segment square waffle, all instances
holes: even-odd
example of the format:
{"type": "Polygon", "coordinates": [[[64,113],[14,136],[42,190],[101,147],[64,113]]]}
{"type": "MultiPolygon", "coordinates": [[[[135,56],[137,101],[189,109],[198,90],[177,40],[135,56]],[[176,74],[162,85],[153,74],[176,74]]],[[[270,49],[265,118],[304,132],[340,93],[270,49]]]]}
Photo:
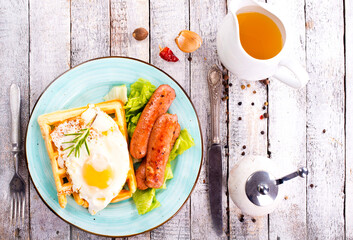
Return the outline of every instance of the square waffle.
{"type": "MultiPolygon", "coordinates": [[[[51,133],[55,127],[63,122],[81,115],[84,111],[88,109],[88,105],[87,107],[82,107],[59,111],[42,115],[38,117],[38,121],[48,154],[50,159],[56,188],[58,196],[58,200],[61,207],[65,208],[67,201],[67,195],[73,195],[74,199],[78,205],[81,205],[86,208],[88,207],[88,202],[81,198],[78,193],[73,191],[72,186],[73,186],[69,176],[67,173],[65,168],[60,168],[58,162],[58,152],[56,147],[50,136],[51,133]]],[[[117,124],[121,132],[128,143],[128,136],[125,118],[125,112],[122,101],[117,100],[116,100],[94,104],[95,107],[99,107],[102,111],[110,115],[117,124]]],[[[136,180],[131,155],[130,158],[130,166],[126,182],[128,186],[128,189],[122,189],[118,195],[110,202],[115,203],[130,198],[136,190],[136,180]]]]}

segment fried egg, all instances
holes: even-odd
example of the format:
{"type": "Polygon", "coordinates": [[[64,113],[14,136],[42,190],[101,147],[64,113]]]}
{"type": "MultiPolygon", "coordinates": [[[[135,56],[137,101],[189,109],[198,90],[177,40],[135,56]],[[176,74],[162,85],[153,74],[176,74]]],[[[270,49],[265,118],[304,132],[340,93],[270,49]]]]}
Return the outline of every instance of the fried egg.
{"type": "Polygon", "coordinates": [[[89,108],[78,117],[74,119],[64,122],[57,126],[51,134],[52,139],[57,148],[59,153],[58,162],[59,166],[66,169],[73,185],[73,191],[78,192],[80,197],[89,203],[88,211],[93,215],[105,208],[115,196],[117,196],[122,189],[126,181],[130,163],[127,143],[125,138],[120,131],[118,126],[114,120],[108,115],[97,107],[89,106],[89,108]],[[73,143],[67,143],[74,139],[77,135],[65,135],[71,133],[78,133],[80,130],[88,127],[93,120],[87,140],[88,153],[84,143],[79,150],[79,154],[70,153],[70,149],[66,149],[73,143]]]}

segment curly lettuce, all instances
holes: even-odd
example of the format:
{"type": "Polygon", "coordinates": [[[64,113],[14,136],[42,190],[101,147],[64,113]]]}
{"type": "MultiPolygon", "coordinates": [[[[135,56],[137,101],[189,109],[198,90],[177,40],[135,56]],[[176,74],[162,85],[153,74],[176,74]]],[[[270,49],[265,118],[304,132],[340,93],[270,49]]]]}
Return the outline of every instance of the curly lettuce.
{"type": "Polygon", "coordinates": [[[130,86],[130,93],[128,97],[128,100],[124,107],[125,109],[125,114],[128,132],[129,137],[131,138],[133,133],[135,129],[140,116],[145,106],[156,89],[156,86],[155,86],[147,80],[140,78],[137,81],[130,86]]]}

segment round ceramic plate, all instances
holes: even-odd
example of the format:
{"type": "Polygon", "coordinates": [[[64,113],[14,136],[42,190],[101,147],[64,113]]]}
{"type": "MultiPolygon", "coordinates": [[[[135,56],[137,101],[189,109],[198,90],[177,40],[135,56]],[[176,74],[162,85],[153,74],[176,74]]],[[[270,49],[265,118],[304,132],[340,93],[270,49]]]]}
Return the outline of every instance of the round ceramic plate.
{"type": "Polygon", "coordinates": [[[28,168],[35,187],[43,200],[51,210],[64,220],[86,231],[100,235],[120,237],[134,235],[153,229],[166,222],[179,211],[190,195],[197,181],[202,161],[202,139],[198,117],[190,100],[179,84],[163,71],[147,63],[135,59],[120,57],[109,57],[88,61],[64,73],[51,83],[38,100],[32,113],[28,126],[25,145],[28,168]],[[156,196],[162,206],[144,215],[139,215],[132,199],[108,205],[105,209],[93,216],[88,213],[87,209],[77,205],[73,198],[69,195],[66,208],[61,208],[59,205],[50,162],[41,134],[37,119],[42,114],[76,107],[85,106],[90,103],[104,102],[103,97],[113,86],[124,84],[128,87],[139,78],[147,79],[155,85],[168,84],[176,91],[176,97],[168,112],[178,115],[178,120],[182,129],[186,128],[194,139],[195,145],[174,160],[172,166],[174,178],[167,182],[167,189],[157,191],[156,196]]]}

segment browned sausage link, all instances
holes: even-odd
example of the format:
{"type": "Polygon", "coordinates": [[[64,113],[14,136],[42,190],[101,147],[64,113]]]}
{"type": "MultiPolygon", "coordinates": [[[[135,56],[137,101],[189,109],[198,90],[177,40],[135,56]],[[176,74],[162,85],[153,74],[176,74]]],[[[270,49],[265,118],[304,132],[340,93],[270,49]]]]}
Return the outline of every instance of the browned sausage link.
{"type": "Polygon", "coordinates": [[[139,167],[136,171],[136,174],[137,188],[141,190],[146,190],[148,188],[146,184],[145,185],[146,175],[145,171],[146,167],[146,160],[144,159],[141,163],[139,167]]]}
{"type": "MultiPolygon", "coordinates": [[[[146,166],[146,160],[144,159],[141,163],[139,167],[136,171],[136,177],[137,185],[138,189],[143,190],[145,190],[149,187],[145,184],[146,176],[146,170],[145,172],[146,166]]],[[[173,138],[171,144],[171,149],[172,149],[176,140],[179,136],[180,132],[180,126],[177,122],[177,125],[173,133],[173,138]]]]}
{"type": "Polygon", "coordinates": [[[181,128],[179,123],[178,122],[173,133],[173,137],[171,145],[171,149],[173,149],[173,147],[176,141],[180,134],[181,128]]]}
{"type": "Polygon", "coordinates": [[[163,184],[165,169],[169,156],[171,150],[174,133],[177,126],[177,115],[163,114],[158,118],[153,127],[150,138],[148,143],[148,147],[146,161],[146,185],[151,188],[160,188],[163,184]]]}
{"type": "Polygon", "coordinates": [[[146,106],[142,112],[135,130],[131,139],[130,146],[130,153],[135,159],[140,159],[146,156],[148,142],[151,132],[153,125],[158,117],[163,114],[167,112],[176,95],[174,89],[167,85],[160,85],[156,90],[151,97],[149,101],[146,106]]]}

